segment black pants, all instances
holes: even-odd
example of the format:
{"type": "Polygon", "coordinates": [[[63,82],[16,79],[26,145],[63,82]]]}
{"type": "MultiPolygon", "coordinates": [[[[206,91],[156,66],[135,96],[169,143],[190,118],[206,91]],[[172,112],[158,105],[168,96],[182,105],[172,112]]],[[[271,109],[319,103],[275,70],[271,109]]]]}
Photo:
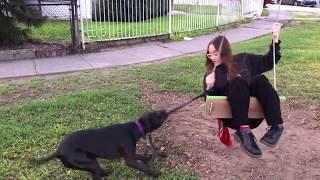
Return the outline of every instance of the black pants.
{"type": "Polygon", "coordinates": [[[249,125],[251,129],[258,127],[264,119],[249,119],[248,115],[250,96],[256,97],[261,105],[265,115],[266,122],[270,126],[283,123],[281,115],[280,102],[279,96],[268,80],[264,75],[258,75],[248,84],[242,77],[237,77],[230,81],[224,93],[228,98],[231,107],[232,115],[233,119],[222,119],[225,126],[238,130],[241,125],[249,125]]]}

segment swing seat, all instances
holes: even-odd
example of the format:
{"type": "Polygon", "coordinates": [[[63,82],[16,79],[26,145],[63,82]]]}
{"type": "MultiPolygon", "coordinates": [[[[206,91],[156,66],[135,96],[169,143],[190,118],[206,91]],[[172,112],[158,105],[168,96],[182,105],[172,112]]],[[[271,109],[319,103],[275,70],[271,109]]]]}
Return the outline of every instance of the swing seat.
{"type": "MultiPolygon", "coordinates": [[[[207,96],[206,103],[206,111],[209,116],[215,118],[232,118],[232,115],[230,106],[226,96],[207,96]]],[[[248,116],[250,118],[263,118],[265,117],[261,106],[257,99],[254,97],[250,97],[249,109],[248,116]]],[[[279,96],[280,100],[280,103],[282,103],[287,99],[283,96],[279,96]]]]}

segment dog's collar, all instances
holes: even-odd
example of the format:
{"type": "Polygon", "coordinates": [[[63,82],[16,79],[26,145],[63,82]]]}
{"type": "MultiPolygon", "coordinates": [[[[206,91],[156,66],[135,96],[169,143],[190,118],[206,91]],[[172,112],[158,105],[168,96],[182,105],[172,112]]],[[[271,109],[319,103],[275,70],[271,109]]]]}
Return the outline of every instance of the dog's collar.
{"type": "Polygon", "coordinates": [[[138,121],[140,120],[136,120],[135,123],[139,131],[142,135],[143,137],[145,134],[143,128],[140,122],[138,121]]]}

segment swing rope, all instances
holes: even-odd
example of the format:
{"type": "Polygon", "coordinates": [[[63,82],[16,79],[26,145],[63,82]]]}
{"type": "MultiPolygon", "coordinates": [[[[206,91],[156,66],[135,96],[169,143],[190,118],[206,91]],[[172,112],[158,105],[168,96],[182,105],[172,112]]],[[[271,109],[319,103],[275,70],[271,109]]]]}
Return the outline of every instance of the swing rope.
{"type": "MultiPolygon", "coordinates": [[[[273,39],[273,74],[274,84],[274,88],[277,92],[277,88],[276,75],[276,68],[275,55],[276,57],[275,52],[275,43],[273,39]]],[[[278,8],[277,15],[276,19],[278,23],[279,21],[279,14],[281,2],[281,0],[278,2],[278,8]]]]}

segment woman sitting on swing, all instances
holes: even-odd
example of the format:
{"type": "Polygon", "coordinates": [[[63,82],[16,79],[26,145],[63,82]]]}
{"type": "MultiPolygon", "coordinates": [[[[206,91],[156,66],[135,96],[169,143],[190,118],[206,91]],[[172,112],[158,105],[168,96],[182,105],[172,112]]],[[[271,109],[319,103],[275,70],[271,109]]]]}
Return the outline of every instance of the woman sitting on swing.
{"type": "MultiPolygon", "coordinates": [[[[233,55],[228,40],[223,36],[218,36],[210,42],[207,49],[206,70],[203,83],[204,85],[204,90],[208,90],[208,95],[222,96],[226,96],[231,108],[232,115],[232,119],[221,119],[223,126],[231,128],[236,130],[235,135],[236,138],[239,142],[242,149],[251,156],[256,157],[260,157],[262,153],[251,130],[259,126],[264,119],[249,119],[248,115],[250,96],[256,97],[261,105],[265,115],[266,122],[270,127],[260,141],[266,145],[273,147],[277,144],[283,131],[283,121],[281,115],[279,96],[266,77],[261,74],[273,69],[273,47],[271,43],[269,53],[263,55],[259,55],[244,53],[233,55]]],[[[275,44],[275,61],[278,62],[281,57],[280,52],[280,42],[279,37],[281,25],[277,23],[273,27],[273,40],[275,44]]]]}

